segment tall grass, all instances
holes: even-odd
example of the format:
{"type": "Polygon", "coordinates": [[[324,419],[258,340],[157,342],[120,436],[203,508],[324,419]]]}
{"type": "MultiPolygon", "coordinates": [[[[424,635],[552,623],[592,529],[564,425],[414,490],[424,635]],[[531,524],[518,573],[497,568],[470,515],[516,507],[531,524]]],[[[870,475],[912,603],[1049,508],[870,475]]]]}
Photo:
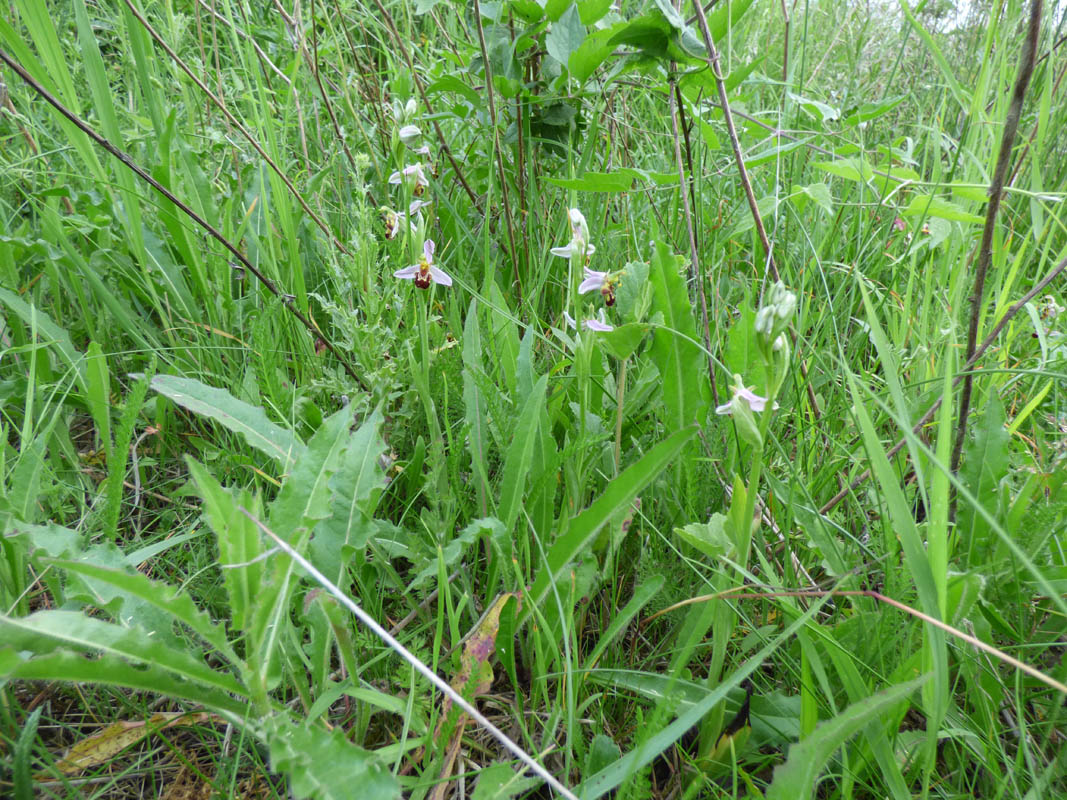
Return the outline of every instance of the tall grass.
{"type": "Polygon", "coordinates": [[[695,9],[662,3],[450,3],[41,2],[12,0],[0,22],[7,99],[0,110],[0,477],[0,717],[4,796],[112,797],[183,781],[227,795],[326,797],[733,797],[1054,797],[1066,791],[1062,738],[1067,436],[1063,202],[1066,158],[1062,8],[1045,8],[996,218],[985,215],[1033,7],[1021,3],[977,4],[960,20],[939,6],[731,3],[706,10],[722,77],[714,77],[695,9]],[[505,747],[444,691],[346,612],[339,590],[513,742],[505,747]],[[86,135],[73,116],[144,171],[150,182],[86,135]],[[988,273],[976,304],[975,279],[988,229],[988,273]],[[977,355],[967,350],[973,303],[977,355]]]}

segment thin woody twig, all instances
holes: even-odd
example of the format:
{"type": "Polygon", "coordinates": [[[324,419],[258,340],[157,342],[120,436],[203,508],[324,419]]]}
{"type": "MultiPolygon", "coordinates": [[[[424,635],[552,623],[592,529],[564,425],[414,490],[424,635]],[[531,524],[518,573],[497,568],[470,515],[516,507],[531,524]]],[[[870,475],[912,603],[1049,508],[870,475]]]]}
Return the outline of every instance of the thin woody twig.
{"type": "Polygon", "coordinates": [[[180,68],[184,71],[203,93],[209,97],[226,117],[229,122],[239,131],[283,182],[293,196],[313,221],[342,253],[350,255],[349,251],[337,238],[326,224],[307,203],[288,177],[275,163],[251,134],[228,109],[223,101],[210,90],[192,71],[178,55],[155,30],[147,20],[136,8],[130,0],[125,1],[131,12],[150,35],[180,68]]]}
{"type": "Polygon", "coordinates": [[[346,372],[367,392],[370,388],[337,349],[309,319],[294,306],[292,296],[282,292],[234,245],[215,228],[148,173],[127,154],[97,132],[38,83],[21,65],[0,48],[0,60],[13,69],[28,86],[86,135],[152,187],[227,249],[239,261],[243,268],[251,272],[270,293],[282,300],[285,306],[317,340],[321,341],[338,360],[346,372]]]}
{"type": "MultiPolygon", "coordinates": [[[[976,349],[971,358],[965,363],[961,372],[968,374],[982,357],[1009,321],[1029,302],[1046,287],[1062,272],[1067,268],[1067,258],[1065,258],[1017,302],[1008,309],[993,329],[976,349]]],[[[839,503],[853,490],[870,477],[872,471],[868,468],[819,509],[819,514],[826,514],[839,503]]],[[[932,418],[945,399],[942,394],[912,428],[912,434],[917,434],[932,418]]],[[[906,445],[907,436],[900,438],[893,447],[886,452],[886,457],[891,458],[906,445]]],[[[953,389],[965,378],[961,373],[953,380],[953,389]]]]}
{"type": "MultiPolygon", "coordinates": [[[[989,200],[978,257],[971,299],[971,311],[966,353],[969,362],[976,350],[978,329],[982,309],[985,279],[992,260],[992,242],[1004,187],[1025,95],[1035,64],[1043,4],[1042,0],[1032,0],[1030,19],[1012,97],[1006,117],[994,174],[989,191],[989,200]]],[[[966,436],[974,376],[969,372],[964,377],[957,418],[957,429],[951,460],[951,472],[957,472],[966,436]]]]}

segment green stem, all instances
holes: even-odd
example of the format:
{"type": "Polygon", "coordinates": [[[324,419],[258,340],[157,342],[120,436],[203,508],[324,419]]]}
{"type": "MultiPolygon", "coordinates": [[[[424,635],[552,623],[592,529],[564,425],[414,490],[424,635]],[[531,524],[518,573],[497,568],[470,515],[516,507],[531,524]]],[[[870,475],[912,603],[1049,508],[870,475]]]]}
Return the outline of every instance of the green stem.
{"type": "Polygon", "coordinates": [[[621,362],[617,384],[617,410],[615,432],[615,444],[614,455],[615,475],[618,476],[620,469],[621,443],[624,401],[628,361],[625,357],[621,362]]]}

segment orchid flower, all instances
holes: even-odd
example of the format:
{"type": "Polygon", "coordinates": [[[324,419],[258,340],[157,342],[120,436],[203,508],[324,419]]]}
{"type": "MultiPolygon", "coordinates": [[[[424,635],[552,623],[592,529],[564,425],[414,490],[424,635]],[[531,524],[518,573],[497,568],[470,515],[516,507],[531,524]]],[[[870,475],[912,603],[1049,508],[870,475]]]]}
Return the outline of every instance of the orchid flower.
{"type": "Polygon", "coordinates": [[[398,136],[401,142],[407,146],[410,146],[417,142],[421,135],[421,131],[416,125],[408,124],[401,127],[398,132],[398,136]]]}
{"type": "Polygon", "coordinates": [[[424,188],[429,185],[429,181],[425,173],[421,161],[414,164],[405,166],[403,170],[393,172],[389,177],[388,182],[393,185],[398,185],[402,183],[414,183],[414,195],[420,195],[424,188]]]}
{"type": "MultiPolygon", "coordinates": [[[[728,402],[715,408],[715,413],[721,415],[732,415],[735,405],[740,402],[746,403],[750,410],[757,413],[764,411],[769,398],[757,395],[750,388],[742,386],[739,381],[736,385],[730,386],[735,396],[728,402]]],[[[778,404],[774,403],[772,408],[777,410],[778,404]]]]}
{"type": "Polygon", "coordinates": [[[381,210],[386,231],[386,238],[394,239],[399,231],[399,226],[405,219],[409,221],[410,229],[413,235],[418,232],[418,226],[422,221],[421,209],[431,204],[427,201],[416,199],[411,202],[407,213],[395,211],[385,206],[381,210]]]}
{"type": "Polygon", "coordinates": [[[589,257],[595,253],[596,248],[589,240],[589,229],[585,217],[579,209],[574,208],[568,210],[568,219],[572,233],[571,241],[565,246],[551,248],[550,252],[554,255],[569,258],[575,255],[583,255],[589,257]]]}
{"type": "Polygon", "coordinates": [[[442,270],[433,264],[433,256],[435,249],[435,243],[429,239],[424,242],[423,249],[423,255],[417,263],[394,272],[394,277],[407,280],[413,280],[415,286],[421,289],[429,288],[431,282],[446,286],[452,286],[452,278],[442,270]]]}
{"type": "Polygon", "coordinates": [[[614,330],[613,326],[605,322],[595,319],[584,320],[584,326],[589,330],[597,332],[608,332],[614,330]]]}
{"type": "Polygon", "coordinates": [[[567,326],[572,329],[577,329],[577,324],[572,316],[566,311],[564,311],[563,316],[567,326]]]}
{"type": "Polygon", "coordinates": [[[584,270],[584,279],[579,286],[578,290],[580,294],[584,294],[594,291],[602,290],[603,286],[608,282],[608,273],[599,271],[592,270],[587,267],[584,270]]]}

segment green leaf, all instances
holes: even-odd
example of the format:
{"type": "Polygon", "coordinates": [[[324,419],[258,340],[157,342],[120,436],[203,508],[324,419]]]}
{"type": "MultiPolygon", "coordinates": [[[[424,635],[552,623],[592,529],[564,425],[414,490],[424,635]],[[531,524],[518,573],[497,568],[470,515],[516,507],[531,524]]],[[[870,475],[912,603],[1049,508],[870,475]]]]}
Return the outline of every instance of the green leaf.
{"type": "MultiPolygon", "coordinates": [[[[1009,447],[1012,438],[1005,427],[1005,414],[996,386],[991,386],[987,396],[984,410],[978,421],[973,440],[968,443],[960,472],[963,483],[972,495],[990,511],[995,512],[998,506],[1001,480],[1010,472],[1009,447]]],[[[960,502],[956,529],[961,543],[967,543],[966,548],[978,552],[988,552],[989,525],[973,504],[965,500],[960,502]]]]}
{"type": "Polygon", "coordinates": [[[302,529],[314,527],[315,523],[330,516],[330,499],[329,482],[338,466],[344,446],[348,440],[348,430],[352,420],[352,411],[345,406],[326,419],[309,441],[306,448],[292,467],[270,509],[268,525],[273,531],[291,543],[302,529]]]}
{"type": "Polygon", "coordinates": [[[400,797],[400,786],[397,780],[373,752],[360,748],[347,740],[344,730],[338,726],[329,732],[315,725],[294,724],[287,719],[274,717],[265,725],[272,768],[289,776],[295,797],[311,800],[347,800],[357,795],[361,800],[393,800],[400,797]]]}
{"type": "Polygon", "coordinates": [[[811,797],[818,774],[836,750],[869,722],[873,722],[890,708],[903,701],[917,690],[928,680],[929,676],[922,676],[912,681],[891,687],[852,705],[832,719],[822,723],[804,740],[791,746],[785,763],[775,768],[772,782],[765,796],[769,800],[804,800],[811,797]]]}
{"type": "Polygon", "coordinates": [[[262,408],[254,407],[235,398],[228,391],[208,386],[194,379],[168,375],[157,375],[152,381],[152,388],[188,410],[215,420],[230,430],[241,434],[249,444],[275,460],[285,469],[289,469],[303,453],[304,445],[294,433],[279,426],[268,420],[262,408]]]}
{"type": "Polygon", "coordinates": [[[553,23],[545,38],[545,45],[549,54],[563,65],[567,65],[571,54],[579,48],[586,36],[585,28],[582,23],[577,5],[573,4],[553,23]]]}
{"type": "Polygon", "coordinates": [[[686,284],[680,270],[682,259],[671,252],[667,244],[657,240],[652,260],[650,275],[653,291],[653,311],[663,314],[663,325],[654,329],[651,356],[662,376],[663,417],[670,430],[679,430],[696,422],[704,423],[711,390],[703,366],[706,362],[702,349],[697,342],[697,332],[686,284]]]}
{"type": "Polygon", "coordinates": [[[733,552],[734,545],[725,528],[727,521],[726,516],[717,512],[712,514],[707,523],[691,523],[682,528],[675,528],[674,533],[709,558],[713,562],[733,552]]]}
{"type": "Polygon", "coordinates": [[[50,654],[26,658],[5,642],[0,648],[0,678],[11,680],[61,681],[69,683],[119,686],[174,698],[185,699],[224,714],[232,721],[240,723],[252,715],[251,709],[224,692],[178,678],[171,672],[155,664],[135,666],[119,657],[105,654],[92,658],[67,650],[61,650],[50,654]]]}
{"type": "Polygon", "coordinates": [[[638,349],[650,330],[651,326],[644,323],[629,323],[616,327],[610,331],[598,332],[597,337],[604,349],[616,358],[622,360],[629,358],[638,349]]]}
{"type": "Polygon", "coordinates": [[[239,506],[257,518],[261,516],[258,499],[254,500],[246,490],[238,502],[230,492],[223,488],[204,466],[192,458],[187,458],[186,463],[203,504],[204,516],[215,535],[219,550],[219,558],[223,579],[228,595],[233,624],[237,629],[248,632],[251,622],[251,612],[261,600],[260,591],[264,565],[260,558],[262,551],[259,531],[254,521],[240,511],[239,506]]]}
{"type": "MultiPolygon", "coordinates": [[[[629,507],[635,497],[661,473],[678,455],[697,430],[695,426],[689,426],[675,433],[648,451],[640,459],[607,485],[601,495],[586,509],[571,520],[567,532],[554,543],[547,555],[545,564],[535,580],[529,593],[530,604],[541,605],[549,594],[553,585],[559,581],[568,565],[591,546],[603,526],[616,514],[629,507]]],[[[528,616],[530,605],[524,604],[523,614],[528,616]]]]}
{"type": "Polygon", "coordinates": [[[462,360],[464,365],[462,374],[465,415],[468,428],[467,445],[469,451],[479,499],[479,507],[484,513],[488,513],[489,482],[487,464],[489,445],[488,406],[478,379],[483,376],[482,351],[476,299],[471,299],[464,327],[462,360]]]}
{"type": "Polygon", "coordinates": [[[632,190],[637,182],[647,185],[666,186],[677,184],[679,176],[675,173],[661,173],[633,168],[621,168],[610,173],[588,172],[577,178],[546,178],[545,181],[565,189],[588,192],[623,192],[632,190]]]}
{"type": "Polygon", "coordinates": [[[953,97],[965,111],[970,109],[973,101],[971,95],[959,82],[956,77],[956,70],[949,62],[942,52],[931,34],[925,30],[912,12],[906,0],[899,0],[900,7],[905,17],[930,51],[941,73],[942,78],[948,86],[953,97]]]}
{"type": "Polygon", "coordinates": [[[621,23],[612,27],[596,31],[586,37],[579,46],[571,54],[568,61],[568,66],[572,76],[580,83],[585,83],[599,66],[615,51],[611,40],[617,30],[627,23],[621,23]]]}
{"type": "Polygon", "coordinates": [[[538,424],[541,413],[545,406],[545,395],[547,390],[548,376],[544,375],[538,380],[526,399],[512,432],[511,444],[506,454],[501,481],[499,511],[506,530],[511,532],[519,515],[527,475],[530,470],[538,424]]]}
{"type": "Polygon", "coordinates": [[[502,763],[495,763],[481,770],[471,800],[501,800],[534,788],[542,781],[538,778],[525,777],[515,772],[509,765],[502,763]]]}
{"type": "Polygon", "coordinates": [[[372,532],[371,517],[386,480],[378,459],[387,447],[380,434],[383,417],[379,406],[349,438],[341,464],[330,480],[329,487],[333,492],[331,516],[317,525],[310,546],[311,562],[328,577],[337,582],[352,550],[364,548],[372,532]]]}
{"type": "Polygon", "coordinates": [[[209,615],[197,607],[187,592],[180,593],[175,587],[149,578],[139,572],[132,572],[82,561],[62,559],[48,559],[51,565],[110,585],[129,595],[136,597],[165,612],[197,634],[206,642],[215,648],[232,663],[236,663],[236,657],[230,647],[225,628],[211,620],[209,615]]]}
{"type": "Polygon", "coordinates": [[[145,630],[120,626],[73,611],[43,610],[19,619],[0,615],[0,629],[3,633],[3,640],[17,649],[48,653],[60,645],[93,652],[102,651],[106,653],[171,671],[185,679],[235,695],[245,695],[245,690],[238,681],[223,671],[215,669],[185,651],[176,650],[154,639],[145,630]]]}
{"type": "Polygon", "coordinates": [[[110,378],[106,358],[99,343],[94,341],[89,344],[87,353],[86,384],[86,401],[97,430],[103,449],[109,460],[114,454],[111,433],[110,410],[112,406],[110,395],[110,378]]]}
{"type": "Polygon", "coordinates": [[[894,98],[889,98],[873,103],[864,103],[847,114],[841,121],[844,126],[854,127],[884,115],[897,106],[906,99],[905,94],[894,98]]]}
{"type": "Polygon", "coordinates": [[[968,212],[951,202],[935,196],[917,194],[912,196],[908,206],[900,211],[901,215],[908,216],[927,215],[953,221],[980,224],[984,223],[983,217],[968,212]]]}
{"type": "Polygon", "coordinates": [[[866,182],[875,177],[872,168],[866,161],[859,157],[848,157],[829,162],[817,162],[813,164],[814,167],[839,177],[858,182],[866,182]]]}

